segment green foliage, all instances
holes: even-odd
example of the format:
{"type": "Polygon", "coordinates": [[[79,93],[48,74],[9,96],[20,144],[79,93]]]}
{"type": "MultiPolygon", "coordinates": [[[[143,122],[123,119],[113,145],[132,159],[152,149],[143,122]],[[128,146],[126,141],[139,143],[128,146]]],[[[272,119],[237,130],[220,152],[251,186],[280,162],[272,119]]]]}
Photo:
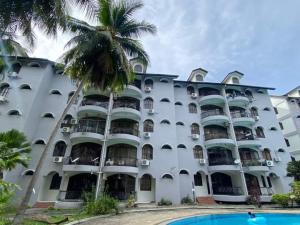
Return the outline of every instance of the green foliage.
{"type": "Polygon", "coordinates": [[[181,203],[182,204],[193,204],[194,203],[192,199],[191,199],[189,195],[187,195],[187,196],[182,198],[181,203]]]}
{"type": "Polygon", "coordinates": [[[294,177],[295,181],[300,181],[300,160],[298,161],[292,161],[288,163],[287,170],[287,176],[292,177],[294,177]]]}
{"type": "Polygon", "coordinates": [[[280,206],[284,207],[288,207],[290,199],[290,195],[288,194],[275,194],[273,195],[272,196],[272,202],[273,202],[280,205],[280,206]]]}
{"type": "Polygon", "coordinates": [[[170,200],[162,198],[158,203],[159,206],[168,206],[172,205],[172,202],[170,200]]]}
{"type": "Polygon", "coordinates": [[[116,213],[117,215],[118,211],[118,201],[115,199],[106,195],[104,195],[95,200],[87,203],[84,211],[89,215],[100,215],[116,213]]]}
{"type": "Polygon", "coordinates": [[[130,195],[127,201],[127,208],[132,208],[136,206],[135,202],[136,200],[134,195],[130,195]]]}

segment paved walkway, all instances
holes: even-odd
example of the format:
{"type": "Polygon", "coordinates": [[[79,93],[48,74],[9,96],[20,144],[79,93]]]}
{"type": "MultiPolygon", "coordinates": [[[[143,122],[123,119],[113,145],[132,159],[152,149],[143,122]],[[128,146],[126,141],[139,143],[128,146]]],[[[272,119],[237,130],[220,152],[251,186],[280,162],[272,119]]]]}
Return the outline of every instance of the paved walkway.
{"type": "MultiPolygon", "coordinates": [[[[237,206],[237,209],[220,209],[216,208],[212,209],[197,208],[193,209],[174,209],[159,211],[148,211],[132,212],[104,218],[93,219],[89,221],[84,223],[79,223],[86,225],[165,225],[169,221],[174,219],[196,215],[218,214],[225,213],[229,213],[246,212],[250,210],[245,207],[244,209],[237,206]]],[[[260,210],[252,210],[255,212],[278,212],[289,213],[293,212],[296,213],[300,213],[300,209],[275,210],[265,209],[260,210]]]]}

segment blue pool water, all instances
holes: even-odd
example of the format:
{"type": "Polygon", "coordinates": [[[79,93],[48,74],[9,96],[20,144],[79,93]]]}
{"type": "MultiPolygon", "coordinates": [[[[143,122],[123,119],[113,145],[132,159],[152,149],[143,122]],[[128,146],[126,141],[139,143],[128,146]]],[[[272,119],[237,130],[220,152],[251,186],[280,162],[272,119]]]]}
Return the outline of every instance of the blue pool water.
{"type": "Polygon", "coordinates": [[[261,213],[255,214],[257,218],[250,219],[247,213],[243,213],[239,214],[230,214],[201,216],[197,216],[184,219],[178,220],[168,223],[168,225],[300,225],[300,214],[277,214],[261,213]]]}

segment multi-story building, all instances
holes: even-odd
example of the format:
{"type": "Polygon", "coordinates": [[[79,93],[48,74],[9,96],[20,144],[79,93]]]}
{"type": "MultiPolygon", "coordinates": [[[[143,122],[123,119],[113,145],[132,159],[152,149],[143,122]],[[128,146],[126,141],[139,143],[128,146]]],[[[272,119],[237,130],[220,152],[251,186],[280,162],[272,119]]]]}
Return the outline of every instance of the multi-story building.
{"type": "Polygon", "coordinates": [[[278,119],[280,128],[284,135],[287,148],[294,159],[300,160],[300,86],[296,87],[296,88],[281,96],[271,96],[271,100],[276,114],[278,119]]]}
{"type": "MultiPolygon", "coordinates": [[[[221,83],[204,82],[207,71],[200,68],[193,71],[187,81],[180,81],[176,75],[156,74],[146,73],[146,68],[132,60],[137,75],[134,84],[128,85],[122,93],[114,95],[93,89],[84,90],[72,106],[56,134],[32,195],[31,204],[38,202],[50,202],[58,206],[75,206],[81,199],[83,192],[102,187],[101,191],[121,200],[127,199],[131,194],[135,194],[137,203],[157,202],[164,198],[178,205],[183,197],[189,196],[200,201],[208,197],[217,201],[232,202],[244,202],[250,194],[258,194],[264,202],[270,201],[272,193],[284,193],[289,191],[290,179],[286,177],[286,166],[290,158],[286,145],[268,94],[270,88],[244,85],[238,84],[243,74],[236,71],[229,73],[221,83]]],[[[12,171],[4,173],[4,179],[20,184],[22,190],[18,191],[17,196],[22,196],[49,138],[50,134],[75,90],[77,86],[55,68],[54,63],[48,60],[32,58],[10,58],[13,72],[7,73],[0,86],[1,103],[0,108],[0,132],[15,128],[24,132],[32,144],[32,150],[29,168],[19,167],[12,171]]]]}

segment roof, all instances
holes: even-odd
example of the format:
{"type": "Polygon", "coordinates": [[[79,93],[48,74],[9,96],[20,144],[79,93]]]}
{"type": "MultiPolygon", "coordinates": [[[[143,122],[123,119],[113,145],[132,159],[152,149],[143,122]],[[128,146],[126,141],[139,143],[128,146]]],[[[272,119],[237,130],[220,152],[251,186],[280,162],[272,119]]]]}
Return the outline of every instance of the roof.
{"type": "MultiPolygon", "coordinates": [[[[56,62],[46,59],[42,58],[29,57],[25,57],[17,56],[18,57],[14,56],[5,56],[10,59],[14,59],[14,61],[21,60],[32,60],[41,61],[45,62],[56,63],[56,62]]],[[[5,57],[2,55],[0,55],[0,57],[5,57]]]]}
{"type": "Polygon", "coordinates": [[[205,70],[204,69],[199,67],[200,68],[197,68],[193,70],[192,71],[187,80],[188,80],[188,81],[192,79],[192,76],[194,75],[193,71],[194,72],[198,70],[201,70],[202,71],[206,74],[209,72],[205,70]]]}
{"type": "Polygon", "coordinates": [[[300,85],[296,86],[296,87],[285,94],[282,96],[287,96],[291,93],[299,89],[300,91],[300,85]]]}
{"type": "Polygon", "coordinates": [[[151,76],[164,77],[177,78],[180,76],[178,75],[167,74],[163,74],[149,73],[136,73],[137,75],[146,76],[151,76]]]}
{"type": "Polygon", "coordinates": [[[242,77],[243,75],[244,77],[244,74],[238,71],[233,71],[229,73],[225,76],[225,77],[221,83],[227,82],[225,81],[227,80],[234,74],[232,73],[237,73],[238,75],[242,77]]]}

